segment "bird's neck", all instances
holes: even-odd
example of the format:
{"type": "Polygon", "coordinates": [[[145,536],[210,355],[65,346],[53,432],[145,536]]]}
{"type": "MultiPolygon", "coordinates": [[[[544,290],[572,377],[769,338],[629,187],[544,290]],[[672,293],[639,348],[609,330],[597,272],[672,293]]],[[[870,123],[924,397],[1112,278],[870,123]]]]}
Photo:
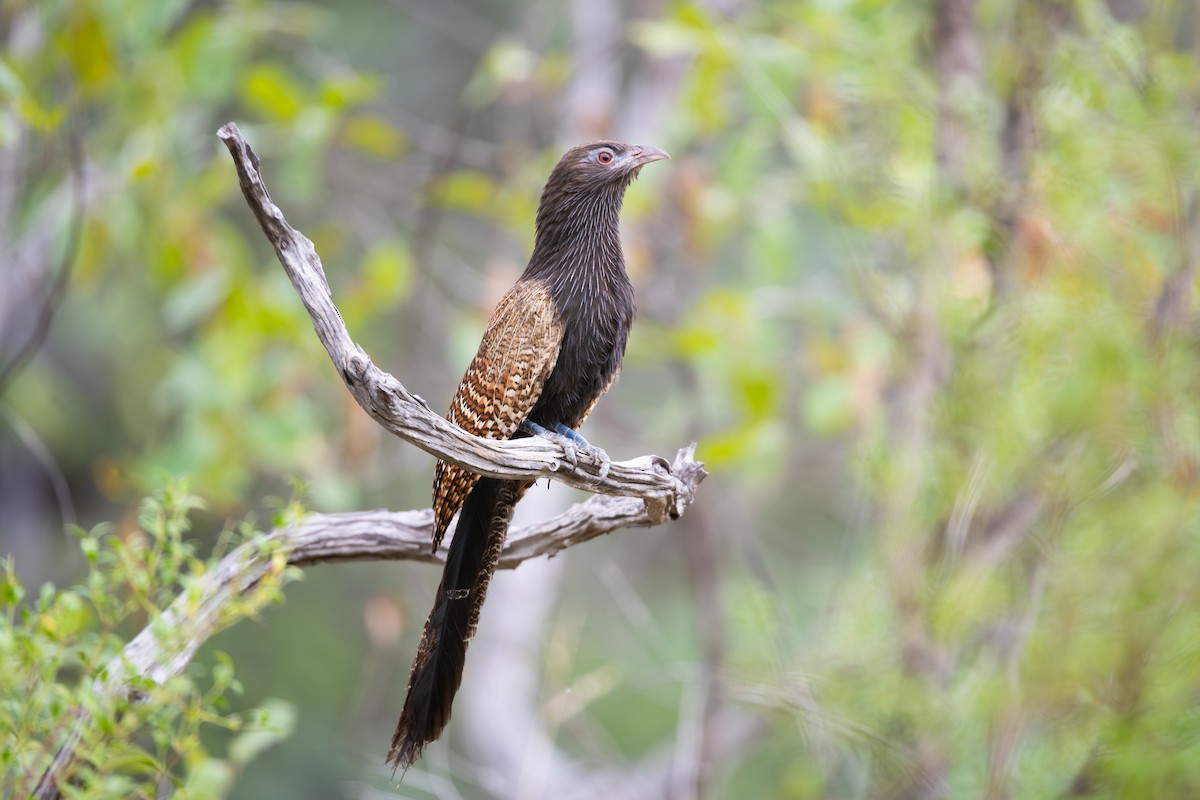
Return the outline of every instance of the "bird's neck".
{"type": "Polygon", "coordinates": [[[537,215],[537,236],[534,249],[523,278],[545,280],[552,285],[576,285],[581,281],[608,276],[624,276],[624,263],[620,234],[619,219],[624,187],[614,187],[612,192],[569,194],[565,193],[543,199],[537,215]]]}

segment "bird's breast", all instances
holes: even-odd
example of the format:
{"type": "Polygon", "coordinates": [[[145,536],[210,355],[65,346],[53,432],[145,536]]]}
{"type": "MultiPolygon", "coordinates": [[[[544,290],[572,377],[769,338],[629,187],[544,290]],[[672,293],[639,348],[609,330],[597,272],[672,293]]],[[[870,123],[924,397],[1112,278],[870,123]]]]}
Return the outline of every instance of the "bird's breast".
{"type": "Polygon", "coordinates": [[[562,423],[574,426],[606,388],[620,366],[634,313],[633,289],[622,268],[618,274],[596,279],[592,285],[573,287],[586,290],[563,294],[556,298],[556,306],[563,324],[563,339],[555,365],[531,418],[544,424],[562,423]]]}

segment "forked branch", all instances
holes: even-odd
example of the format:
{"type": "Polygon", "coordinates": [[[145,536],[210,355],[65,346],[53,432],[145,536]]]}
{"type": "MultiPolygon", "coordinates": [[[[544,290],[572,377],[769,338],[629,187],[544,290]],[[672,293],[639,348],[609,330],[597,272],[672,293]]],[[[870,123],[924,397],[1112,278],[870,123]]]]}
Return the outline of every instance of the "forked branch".
{"type": "Polygon", "coordinates": [[[432,454],[484,476],[500,478],[552,478],[593,493],[639,497],[645,501],[649,516],[657,522],[677,518],[692,498],[692,489],[673,475],[666,459],[647,455],[630,461],[612,463],[610,474],[603,478],[585,465],[573,466],[566,462],[561,447],[537,436],[508,442],[474,437],[433,412],[425,401],[405,388],[395,377],[377,368],[351,337],[331,297],[329,286],[312,242],[288,224],[280,209],[273,203],[257,166],[259,161],[235,124],[230,122],[217,131],[232,156],[245,197],[311,317],[318,336],[350,392],[361,407],[385,429],[432,454]]]}

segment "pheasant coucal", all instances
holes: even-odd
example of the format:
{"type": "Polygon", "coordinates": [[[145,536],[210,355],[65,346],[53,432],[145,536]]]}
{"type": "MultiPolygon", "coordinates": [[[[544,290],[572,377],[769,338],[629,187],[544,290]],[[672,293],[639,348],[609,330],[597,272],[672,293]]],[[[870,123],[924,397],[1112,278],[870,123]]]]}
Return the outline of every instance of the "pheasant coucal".
{"type": "MultiPolygon", "coordinates": [[[[634,290],[625,270],[618,220],[625,190],[646,163],[669,158],[657,148],[604,140],[572,148],[561,158],[546,183],[537,213],[535,247],[524,273],[499,303],[453,399],[447,418],[470,433],[497,440],[540,434],[561,444],[571,461],[581,452],[607,472],[608,457],[575,432],[617,376],[634,314],[634,290]]],[[[441,460],[436,467],[433,494],[435,552],[457,511],[459,518],[433,608],[424,628],[408,683],[407,695],[387,758],[394,766],[407,768],[419,757],[425,745],[438,738],[450,718],[452,702],[461,682],[467,644],[474,633],[489,581],[496,567],[514,506],[531,482],[485,478],[441,460]]]]}

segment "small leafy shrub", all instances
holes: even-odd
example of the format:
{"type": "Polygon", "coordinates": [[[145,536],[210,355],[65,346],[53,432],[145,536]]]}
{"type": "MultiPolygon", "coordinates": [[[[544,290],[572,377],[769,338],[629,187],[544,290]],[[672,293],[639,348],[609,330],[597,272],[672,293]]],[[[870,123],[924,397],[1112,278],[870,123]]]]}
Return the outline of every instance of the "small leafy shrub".
{"type": "MultiPolygon", "coordinates": [[[[188,665],[181,673],[159,681],[135,672],[124,650],[133,636],[145,629],[144,640],[166,655],[155,660],[158,669],[170,658],[188,659],[194,646],[183,631],[202,614],[208,614],[216,630],[253,615],[281,597],[281,585],[295,575],[273,541],[245,522],[224,532],[211,558],[199,558],[195,543],[184,537],[190,529],[189,514],[203,504],[181,484],[173,484],[142,503],[137,530],[120,536],[111,524],[76,532],[89,571],[78,585],[61,590],[48,583],[36,590],[27,589],[17,577],[11,559],[0,563],[0,771],[4,797],[29,797],[59,748],[72,742],[75,756],[61,775],[58,787],[65,798],[153,797],[206,798],[225,796],[245,763],[291,732],[295,710],[285,701],[271,700],[248,712],[231,712],[227,698],[242,691],[230,659],[219,651],[188,665]],[[240,594],[209,602],[217,582],[213,577],[222,554],[233,552],[266,561],[267,569],[257,584],[240,594]],[[201,736],[206,727],[230,732],[226,737],[201,736]],[[212,752],[213,743],[228,739],[224,756],[212,752]]],[[[283,509],[283,516],[299,513],[294,502],[283,509]]]]}

